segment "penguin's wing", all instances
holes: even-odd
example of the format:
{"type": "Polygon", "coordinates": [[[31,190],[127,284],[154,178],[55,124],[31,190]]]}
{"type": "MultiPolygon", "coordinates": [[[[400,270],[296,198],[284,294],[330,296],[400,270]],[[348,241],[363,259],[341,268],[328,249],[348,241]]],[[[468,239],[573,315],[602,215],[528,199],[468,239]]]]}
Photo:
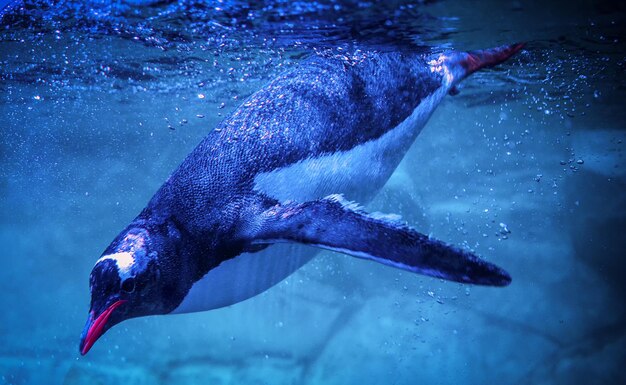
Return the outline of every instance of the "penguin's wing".
{"type": "Polygon", "coordinates": [[[507,272],[494,265],[479,258],[473,254],[429,237],[405,225],[378,214],[368,214],[353,203],[345,200],[339,195],[332,195],[325,198],[300,204],[289,202],[271,207],[262,214],[262,219],[247,236],[252,239],[252,244],[260,245],[284,242],[295,242],[343,253],[356,257],[371,260],[408,271],[454,281],[482,285],[507,286],[512,280],[507,272]]]}

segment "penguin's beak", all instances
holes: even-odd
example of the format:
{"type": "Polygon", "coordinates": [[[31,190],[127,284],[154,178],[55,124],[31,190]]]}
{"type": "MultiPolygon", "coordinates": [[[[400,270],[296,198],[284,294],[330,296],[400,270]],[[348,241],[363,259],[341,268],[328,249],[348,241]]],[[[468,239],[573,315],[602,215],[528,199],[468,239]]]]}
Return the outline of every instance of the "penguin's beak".
{"type": "Polygon", "coordinates": [[[96,318],[93,309],[89,314],[88,320],[82,333],[79,347],[81,355],[85,355],[97,340],[105,332],[105,327],[109,318],[115,309],[126,302],[126,300],[118,300],[112,304],[96,318]]]}

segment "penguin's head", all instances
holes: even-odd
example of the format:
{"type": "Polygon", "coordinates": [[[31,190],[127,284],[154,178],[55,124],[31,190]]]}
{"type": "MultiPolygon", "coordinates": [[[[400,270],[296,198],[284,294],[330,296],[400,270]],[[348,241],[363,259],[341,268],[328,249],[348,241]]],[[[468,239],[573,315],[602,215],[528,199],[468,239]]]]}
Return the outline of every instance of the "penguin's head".
{"type": "Polygon", "coordinates": [[[162,306],[154,298],[158,297],[159,287],[159,269],[157,265],[156,251],[149,234],[145,229],[134,227],[129,227],[117,237],[96,263],[92,270],[90,277],[91,305],[87,321],[81,336],[79,349],[82,355],[86,354],[99,337],[103,335],[108,329],[124,320],[135,317],[162,313],[162,306]]]}

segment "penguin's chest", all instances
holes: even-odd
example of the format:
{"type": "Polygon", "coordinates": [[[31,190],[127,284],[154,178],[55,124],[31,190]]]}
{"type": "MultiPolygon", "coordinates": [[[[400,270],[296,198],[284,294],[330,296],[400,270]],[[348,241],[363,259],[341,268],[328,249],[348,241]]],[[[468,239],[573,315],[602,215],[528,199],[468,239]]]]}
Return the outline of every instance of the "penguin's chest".
{"type": "Polygon", "coordinates": [[[271,246],[259,252],[253,253],[243,253],[236,257],[225,261],[209,272],[193,285],[179,306],[171,313],[185,313],[209,310],[223,307],[240,302],[259,294],[275,285],[304,265],[314,257],[318,249],[297,244],[282,243],[271,246]]]}

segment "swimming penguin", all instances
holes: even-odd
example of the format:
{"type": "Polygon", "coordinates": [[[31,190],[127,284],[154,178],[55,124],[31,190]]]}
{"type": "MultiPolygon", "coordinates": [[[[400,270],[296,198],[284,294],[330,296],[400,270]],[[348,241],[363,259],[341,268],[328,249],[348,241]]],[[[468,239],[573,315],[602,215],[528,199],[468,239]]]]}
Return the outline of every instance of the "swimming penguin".
{"type": "Polygon", "coordinates": [[[413,272],[458,282],[482,285],[505,286],[512,280],[507,272],[469,252],[428,237],[389,216],[368,213],[355,203],[368,203],[387,181],[441,100],[463,79],[477,70],[503,62],[522,48],[522,43],[487,50],[434,55],[386,52],[362,52],[349,57],[316,55],[298,68],[279,77],[251,96],[198,145],[160,188],[142,211],[111,243],[96,263],[90,275],[91,307],[80,342],[80,352],[84,355],[104,332],[125,319],[148,315],[202,311],[234,304],[260,293],[282,280],[312,258],[315,249],[331,250],[413,272]],[[285,247],[290,244],[303,244],[311,247],[285,247]]]}

